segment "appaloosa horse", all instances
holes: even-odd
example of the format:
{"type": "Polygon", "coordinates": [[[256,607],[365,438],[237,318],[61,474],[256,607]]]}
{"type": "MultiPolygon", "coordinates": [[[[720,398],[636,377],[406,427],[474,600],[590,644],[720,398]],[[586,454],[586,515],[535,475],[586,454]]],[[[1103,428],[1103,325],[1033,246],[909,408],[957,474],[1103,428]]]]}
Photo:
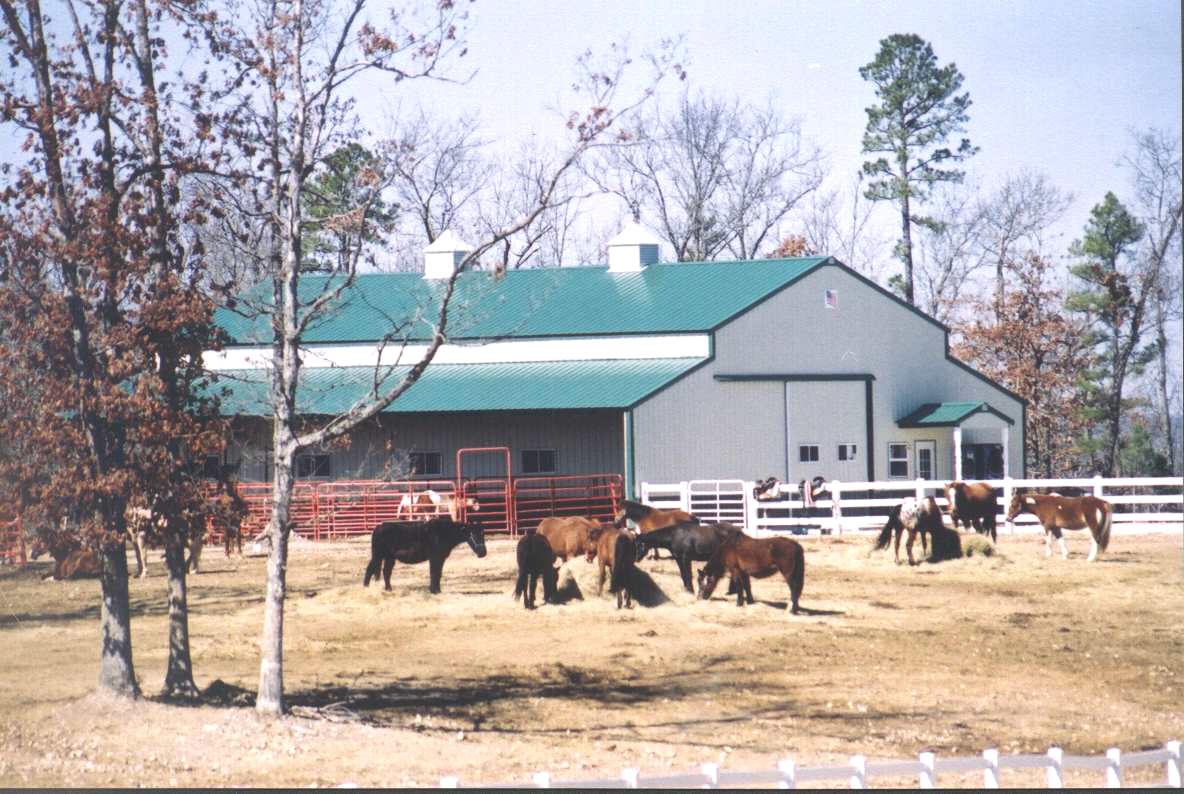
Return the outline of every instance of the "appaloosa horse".
{"type": "Polygon", "coordinates": [[[917,534],[921,536],[923,551],[927,552],[926,533],[943,528],[941,511],[933,497],[925,497],[921,502],[912,497],[908,497],[891,509],[888,519],[874,545],[875,550],[885,549],[890,541],[895,535],[895,563],[900,564],[899,549],[902,533],[908,531],[907,552],[909,565],[915,565],[913,547],[917,534]]]}
{"type": "Polygon", "coordinates": [[[457,523],[447,516],[442,516],[427,522],[383,522],[372,531],[372,556],[365,572],[363,584],[367,587],[372,577],[376,578],[381,567],[386,591],[391,591],[390,577],[396,560],[407,565],[429,561],[430,585],[431,594],[439,594],[443,563],[454,548],[466,541],[479,559],[486,556],[483,528],[476,524],[457,523]]]}
{"type": "Polygon", "coordinates": [[[463,497],[454,493],[442,493],[429,489],[414,495],[405,493],[401,498],[395,514],[399,518],[409,520],[425,520],[447,514],[454,522],[459,521],[470,512],[480,511],[479,501],[474,497],[463,497]]]}
{"type": "Polygon", "coordinates": [[[710,599],[720,578],[727,573],[736,585],[737,606],[754,603],[751,587],[750,576],[763,578],[778,572],[782,574],[790,590],[791,606],[787,613],[798,614],[800,597],[804,583],[804,553],[801,545],[793,539],[781,537],[758,539],[737,532],[723,543],[698,574],[699,599],[710,599]]]}
{"type": "Polygon", "coordinates": [[[1022,512],[1034,514],[1045,530],[1046,556],[1052,556],[1051,538],[1056,538],[1060,546],[1064,559],[1068,559],[1068,552],[1061,534],[1062,529],[1076,530],[1088,528],[1091,533],[1091,548],[1087,561],[1095,561],[1099,551],[1105,551],[1109,542],[1113,516],[1113,507],[1109,502],[1093,496],[1069,497],[1015,492],[1012,497],[1005,520],[1009,523],[1022,512]]]}
{"type": "Polygon", "coordinates": [[[639,561],[650,548],[665,548],[671,552],[678,566],[686,591],[694,594],[691,561],[707,561],[716,553],[723,542],[742,532],[739,528],[728,524],[683,523],[651,531],[636,538],[637,557],[639,561]]]}
{"type": "MultiPolygon", "coordinates": [[[[672,525],[686,523],[700,523],[700,519],[692,514],[677,508],[657,508],[630,500],[622,500],[622,507],[615,512],[614,525],[619,528],[625,528],[627,520],[633,522],[637,532],[641,534],[672,525]]],[[[659,560],[658,548],[654,546],[653,559],[659,560]]]]}
{"type": "Polygon", "coordinates": [[[958,528],[960,522],[964,528],[973,527],[977,533],[989,535],[992,541],[996,543],[996,520],[998,507],[994,488],[985,482],[968,483],[957,481],[945,484],[945,490],[948,504],[947,508],[954,528],[958,528]]]}
{"type": "Polygon", "coordinates": [[[556,601],[557,581],[556,557],[545,536],[530,532],[520,540],[516,549],[518,576],[514,593],[515,600],[522,595],[525,609],[534,609],[537,583],[541,576],[543,582],[544,604],[556,601]]]}

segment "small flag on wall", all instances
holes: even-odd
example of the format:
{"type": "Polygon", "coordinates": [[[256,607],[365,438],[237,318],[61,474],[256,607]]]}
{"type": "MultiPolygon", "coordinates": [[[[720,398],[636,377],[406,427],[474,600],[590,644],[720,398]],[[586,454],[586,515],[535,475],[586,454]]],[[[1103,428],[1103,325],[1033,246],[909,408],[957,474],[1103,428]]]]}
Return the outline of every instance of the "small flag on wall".
{"type": "Polygon", "coordinates": [[[837,290],[827,289],[825,292],[825,304],[826,308],[837,308],[837,290]]]}

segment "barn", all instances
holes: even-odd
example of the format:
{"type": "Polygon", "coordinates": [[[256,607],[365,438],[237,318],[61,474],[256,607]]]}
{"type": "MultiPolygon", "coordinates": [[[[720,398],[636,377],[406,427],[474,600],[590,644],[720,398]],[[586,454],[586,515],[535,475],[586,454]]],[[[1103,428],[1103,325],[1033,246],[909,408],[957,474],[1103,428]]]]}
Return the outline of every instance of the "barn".
{"type": "MultiPolygon", "coordinates": [[[[820,475],[843,482],[1023,476],[1024,403],[1022,398],[951,357],[946,327],[831,257],[661,264],[657,237],[632,223],[609,244],[607,266],[524,269],[497,278],[483,271],[459,276],[445,345],[414,387],[340,446],[308,451],[298,462],[298,477],[318,481],[618,474],[627,493],[637,495],[641,481],[774,477],[791,482],[820,475]]],[[[391,378],[400,375],[423,351],[445,280],[469,249],[456,235],[447,232],[425,250],[423,273],[362,274],[330,315],[309,330],[305,343],[300,414],[329,414],[345,408],[373,384],[375,362],[391,364],[391,378]]],[[[217,319],[233,341],[226,350],[206,356],[227,394],[224,408],[238,418],[229,458],[242,461],[238,476],[245,482],[270,478],[266,367],[270,329],[265,320],[222,309],[217,319]]],[[[305,276],[310,288],[326,276],[305,276]]]]}

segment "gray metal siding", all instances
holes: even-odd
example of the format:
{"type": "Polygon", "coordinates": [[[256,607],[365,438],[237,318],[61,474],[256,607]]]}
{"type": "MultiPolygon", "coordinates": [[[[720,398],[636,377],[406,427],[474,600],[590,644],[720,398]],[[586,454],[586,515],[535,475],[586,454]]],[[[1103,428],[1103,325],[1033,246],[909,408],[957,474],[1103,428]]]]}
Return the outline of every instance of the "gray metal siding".
{"type": "MultiPolygon", "coordinates": [[[[790,472],[785,470],[785,425],[781,382],[719,383],[714,374],[767,373],[869,373],[873,375],[873,453],[876,479],[887,479],[887,442],[934,438],[938,442],[936,475],[942,479],[954,474],[950,428],[916,431],[898,429],[895,421],[925,402],[984,400],[1016,421],[1009,434],[1009,470],[1020,477],[1022,464],[1022,403],[945,358],[946,340],[943,329],[896,303],[837,266],[824,266],[718,330],[714,337],[714,361],[635,408],[637,481],[658,482],[717,476],[751,478],[777,472],[789,479],[800,478],[793,468],[796,449],[790,449],[790,472]],[[827,289],[837,293],[837,308],[826,308],[827,289]]],[[[864,443],[867,429],[849,404],[863,388],[862,382],[836,384],[813,391],[803,389],[803,415],[814,414],[834,440],[864,443]],[[841,404],[841,411],[829,413],[830,395],[841,404]]]]}

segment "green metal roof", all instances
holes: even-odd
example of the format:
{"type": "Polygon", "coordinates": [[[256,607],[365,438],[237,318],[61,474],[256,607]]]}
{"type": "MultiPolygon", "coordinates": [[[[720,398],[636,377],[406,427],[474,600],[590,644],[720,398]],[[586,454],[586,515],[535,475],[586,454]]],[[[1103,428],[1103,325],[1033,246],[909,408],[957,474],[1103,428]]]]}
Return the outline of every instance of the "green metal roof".
{"type": "MultiPolygon", "coordinates": [[[[712,330],[824,263],[828,257],[798,258],[729,262],[654,264],[637,273],[611,273],[604,267],[547,268],[510,271],[499,279],[486,272],[466,272],[458,278],[448,329],[451,340],[589,335],[700,332],[712,330]]],[[[372,341],[391,331],[394,322],[407,322],[406,339],[428,339],[444,283],[424,279],[420,273],[362,274],[342,298],[336,311],[313,325],[303,339],[306,344],[372,341]]],[[[232,310],[220,309],[215,318],[238,345],[267,344],[272,334],[266,317],[248,319],[232,310]]],[[[301,281],[302,301],[310,301],[322,290],[330,276],[305,275],[301,281]]],[[[254,300],[270,299],[270,285],[265,285],[238,303],[243,311],[254,300]]]]}
{"type": "MultiPolygon", "coordinates": [[[[478,364],[433,364],[427,368],[419,380],[384,411],[393,413],[614,408],[628,408],[706,360],[698,358],[681,358],[478,364]]],[[[336,414],[346,411],[372,385],[374,369],[370,367],[334,367],[303,369],[296,411],[301,414],[336,414]]],[[[219,372],[213,392],[229,391],[222,398],[223,415],[269,416],[267,370],[235,370],[219,372]]],[[[398,367],[384,383],[394,385],[411,367],[398,367]]]]}
{"type": "Polygon", "coordinates": [[[987,412],[997,416],[1012,425],[1013,420],[982,401],[927,403],[896,422],[899,428],[912,428],[959,425],[968,418],[980,412],[987,412]]]}

